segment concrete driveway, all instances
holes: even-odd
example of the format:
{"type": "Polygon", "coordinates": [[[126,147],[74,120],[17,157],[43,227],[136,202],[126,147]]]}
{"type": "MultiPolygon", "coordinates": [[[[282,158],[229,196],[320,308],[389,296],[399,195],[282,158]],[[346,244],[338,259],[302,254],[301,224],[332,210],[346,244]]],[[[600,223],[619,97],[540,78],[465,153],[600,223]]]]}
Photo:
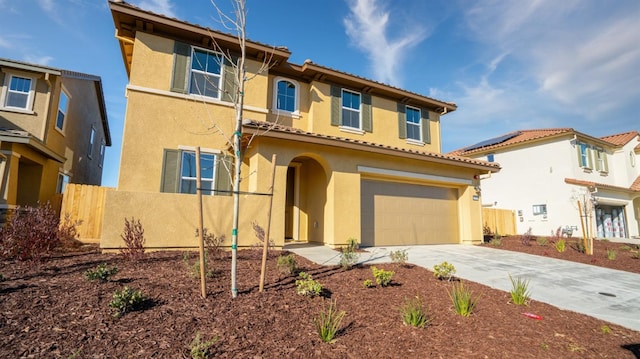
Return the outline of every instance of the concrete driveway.
{"type": "MultiPolygon", "coordinates": [[[[483,284],[490,287],[506,291],[511,289],[510,277],[528,279],[532,299],[550,304],[559,308],[581,313],[635,330],[640,332],[640,274],[626,272],[562,260],[491,248],[467,245],[426,245],[420,246],[377,247],[365,248],[366,253],[361,253],[359,263],[370,264],[390,262],[388,254],[391,251],[406,249],[408,253],[408,262],[432,270],[434,265],[446,261],[454,265],[456,269],[456,277],[483,284]]],[[[291,244],[284,248],[323,266],[339,264],[340,257],[338,252],[326,246],[309,244],[291,244]]]]}

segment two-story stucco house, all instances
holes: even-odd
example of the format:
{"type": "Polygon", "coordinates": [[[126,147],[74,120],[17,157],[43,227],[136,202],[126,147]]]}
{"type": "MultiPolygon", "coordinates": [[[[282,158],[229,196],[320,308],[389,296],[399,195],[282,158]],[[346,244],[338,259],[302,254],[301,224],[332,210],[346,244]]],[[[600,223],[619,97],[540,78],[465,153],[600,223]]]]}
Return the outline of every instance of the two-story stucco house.
{"type": "Polygon", "coordinates": [[[33,205],[49,201],[57,193],[62,193],[66,183],[74,183],[100,185],[105,147],[111,145],[111,141],[101,81],[100,77],[92,75],[0,58],[0,209],[5,211],[16,206],[33,205]]]}
{"type": "Polygon", "coordinates": [[[581,200],[581,213],[589,218],[585,223],[589,236],[600,238],[625,238],[638,237],[640,228],[640,134],[635,131],[598,138],[567,128],[516,131],[463,148],[451,153],[477,159],[500,162],[502,168],[501,172],[482,177],[482,196],[484,205],[515,210],[518,232],[523,233],[531,228],[534,235],[548,235],[559,227],[572,227],[575,235],[583,235],[577,200],[581,200]],[[590,203],[586,208],[584,202],[590,203]]]}
{"type": "MultiPolygon", "coordinates": [[[[364,245],[390,245],[444,243],[478,243],[482,241],[481,203],[476,189],[478,176],[500,170],[496,163],[441,154],[440,123],[442,114],[456,110],[456,105],[331,69],[306,60],[302,65],[288,62],[290,52],[285,48],[248,41],[246,45],[246,67],[248,74],[244,95],[244,161],[242,165],[241,200],[240,207],[239,246],[256,244],[251,224],[266,225],[268,197],[259,195],[269,192],[271,185],[271,157],[277,155],[270,236],[279,247],[289,240],[323,243],[330,246],[342,245],[350,238],[356,238],[364,245]],[[268,69],[262,68],[265,59],[270,61],[268,69]]],[[[142,222],[149,247],[175,248],[192,247],[197,243],[194,235],[198,220],[198,203],[195,194],[195,149],[200,146],[204,200],[204,225],[210,232],[230,238],[232,205],[228,138],[234,133],[235,113],[229,94],[234,86],[231,65],[218,51],[238,56],[241,51],[235,36],[146,11],[121,1],[111,1],[110,6],[129,82],[126,89],[127,103],[118,189],[107,194],[101,247],[112,250],[122,244],[120,237],[125,218],[134,217],[142,222]]]]}

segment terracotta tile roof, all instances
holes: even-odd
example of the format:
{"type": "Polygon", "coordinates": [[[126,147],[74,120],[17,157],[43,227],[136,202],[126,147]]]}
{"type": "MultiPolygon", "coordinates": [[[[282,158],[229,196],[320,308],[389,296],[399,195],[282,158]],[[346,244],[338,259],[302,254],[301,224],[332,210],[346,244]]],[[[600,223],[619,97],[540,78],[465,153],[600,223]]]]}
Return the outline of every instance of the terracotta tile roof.
{"type": "Polygon", "coordinates": [[[571,178],[565,178],[565,183],[578,185],[590,187],[594,187],[603,188],[621,191],[625,191],[640,192],[640,178],[639,176],[629,188],[600,183],[589,181],[580,180],[571,178]]]}
{"type": "Polygon", "coordinates": [[[639,191],[640,193],[640,177],[639,175],[630,187],[630,189],[634,191],[639,191]]]}
{"type": "Polygon", "coordinates": [[[244,120],[243,127],[252,128],[269,132],[275,132],[291,134],[312,138],[333,141],[340,147],[345,147],[345,145],[354,144],[370,150],[377,149],[388,150],[396,153],[400,155],[417,155],[426,160],[430,159],[445,162],[452,162],[452,164],[468,164],[482,167],[486,170],[496,172],[500,170],[500,164],[463,157],[444,154],[407,149],[391,146],[365,141],[357,140],[336,136],[332,136],[309,132],[299,129],[282,125],[267,122],[251,120],[244,120]]]}
{"type": "Polygon", "coordinates": [[[545,129],[525,130],[515,131],[496,137],[496,141],[487,140],[474,145],[469,146],[450,152],[449,155],[462,156],[467,156],[474,153],[491,149],[506,147],[512,145],[562,134],[576,132],[571,128],[553,128],[549,129],[545,129]],[[481,144],[486,141],[486,146],[481,144]],[[500,141],[501,138],[506,138],[502,141],[500,141]]]}
{"type": "Polygon", "coordinates": [[[617,146],[622,146],[626,144],[632,140],[636,138],[640,135],[637,131],[631,131],[623,133],[617,134],[601,137],[600,139],[611,143],[617,146]]]}

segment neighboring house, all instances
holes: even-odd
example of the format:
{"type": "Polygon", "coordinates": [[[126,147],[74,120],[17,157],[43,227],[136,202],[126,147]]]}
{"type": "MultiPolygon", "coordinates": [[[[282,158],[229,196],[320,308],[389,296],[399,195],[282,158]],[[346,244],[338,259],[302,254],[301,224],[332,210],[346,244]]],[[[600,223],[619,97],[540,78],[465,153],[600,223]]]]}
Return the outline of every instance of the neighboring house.
{"type": "MultiPolygon", "coordinates": [[[[244,94],[244,114],[245,158],[242,169],[239,246],[256,244],[251,222],[266,228],[268,197],[259,194],[268,193],[271,185],[271,157],[277,155],[270,236],[279,247],[287,240],[309,241],[335,246],[344,244],[350,238],[356,238],[364,245],[388,245],[446,243],[479,243],[482,239],[481,206],[475,189],[477,176],[499,170],[498,164],[441,154],[440,115],[456,110],[455,105],[321,66],[309,61],[299,65],[287,62],[291,53],[286,49],[248,41],[246,45],[248,79],[244,94]],[[268,71],[259,72],[265,59],[272,61],[268,71]]],[[[192,247],[196,245],[195,231],[198,224],[198,202],[195,193],[195,149],[200,146],[204,199],[204,225],[210,233],[231,238],[232,206],[229,145],[224,135],[232,137],[235,115],[229,94],[233,92],[232,67],[221,59],[212,42],[212,37],[225,53],[238,54],[240,49],[234,36],[149,12],[120,1],[111,1],[110,5],[125,66],[129,79],[120,173],[117,190],[107,193],[101,247],[109,250],[120,246],[125,217],[141,220],[149,247],[170,248],[192,247]]]]}
{"type": "Polygon", "coordinates": [[[516,210],[518,233],[525,233],[530,227],[535,235],[548,235],[559,227],[573,228],[573,235],[583,235],[577,200],[582,202],[583,215],[588,215],[590,227],[584,227],[590,236],[601,238],[627,238],[639,236],[640,222],[640,134],[636,131],[598,138],[566,128],[515,131],[450,153],[471,158],[499,162],[502,167],[500,173],[482,177],[482,205],[516,210]]]}
{"type": "Polygon", "coordinates": [[[101,181],[105,146],[110,146],[111,142],[100,77],[81,73],[0,58],[0,209],[5,211],[16,206],[33,205],[51,200],[56,193],[62,193],[67,183],[100,185],[101,181]]]}

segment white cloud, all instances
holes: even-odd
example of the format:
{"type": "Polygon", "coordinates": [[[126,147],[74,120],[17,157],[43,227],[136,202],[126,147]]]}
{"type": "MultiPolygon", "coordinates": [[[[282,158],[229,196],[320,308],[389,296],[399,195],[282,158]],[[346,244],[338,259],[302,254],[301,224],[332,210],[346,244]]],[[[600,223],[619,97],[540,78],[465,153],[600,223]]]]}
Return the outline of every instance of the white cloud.
{"type": "MultiPolygon", "coordinates": [[[[396,38],[391,38],[389,33],[390,19],[390,13],[376,0],[348,0],[351,13],[344,20],[347,34],[353,44],[367,55],[370,61],[375,80],[397,86],[401,86],[401,64],[409,49],[415,46],[427,37],[425,28],[421,26],[416,26],[407,29],[396,38]]],[[[404,26],[408,21],[404,19],[404,26]]]]}
{"type": "Polygon", "coordinates": [[[4,48],[8,49],[12,48],[12,44],[8,41],[7,40],[0,37],[0,48],[4,48]]]}
{"type": "MultiPolygon", "coordinates": [[[[480,56],[498,58],[506,52],[520,67],[520,76],[527,77],[535,85],[530,91],[549,101],[553,101],[588,119],[597,119],[606,111],[622,107],[638,100],[640,93],[640,42],[640,2],[633,0],[622,0],[605,4],[595,1],[574,1],[537,0],[528,3],[503,1],[483,2],[465,12],[464,16],[473,37],[484,45],[485,54],[480,56]]],[[[528,103],[524,106],[536,106],[528,103]]]]}
{"type": "Polygon", "coordinates": [[[139,1],[137,6],[141,8],[158,14],[162,14],[171,17],[176,17],[176,16],[173,10],[174,5],[172,4],[170,0],[142,0],[144,1],[139,1]]]}
{"type": "Polygon", "coordinates": [[[46,12],[50,12],[54,11],[54,5],[55,5],[53,0],[38,0],[38,2],[41,8],[46,12]]]}
{"type": "Polygon", "coordinates": [[[24,55],[24,60],[25,62],[37,65],[48,66],[54,59],[53,57],[49,56],[24,55]]]}

